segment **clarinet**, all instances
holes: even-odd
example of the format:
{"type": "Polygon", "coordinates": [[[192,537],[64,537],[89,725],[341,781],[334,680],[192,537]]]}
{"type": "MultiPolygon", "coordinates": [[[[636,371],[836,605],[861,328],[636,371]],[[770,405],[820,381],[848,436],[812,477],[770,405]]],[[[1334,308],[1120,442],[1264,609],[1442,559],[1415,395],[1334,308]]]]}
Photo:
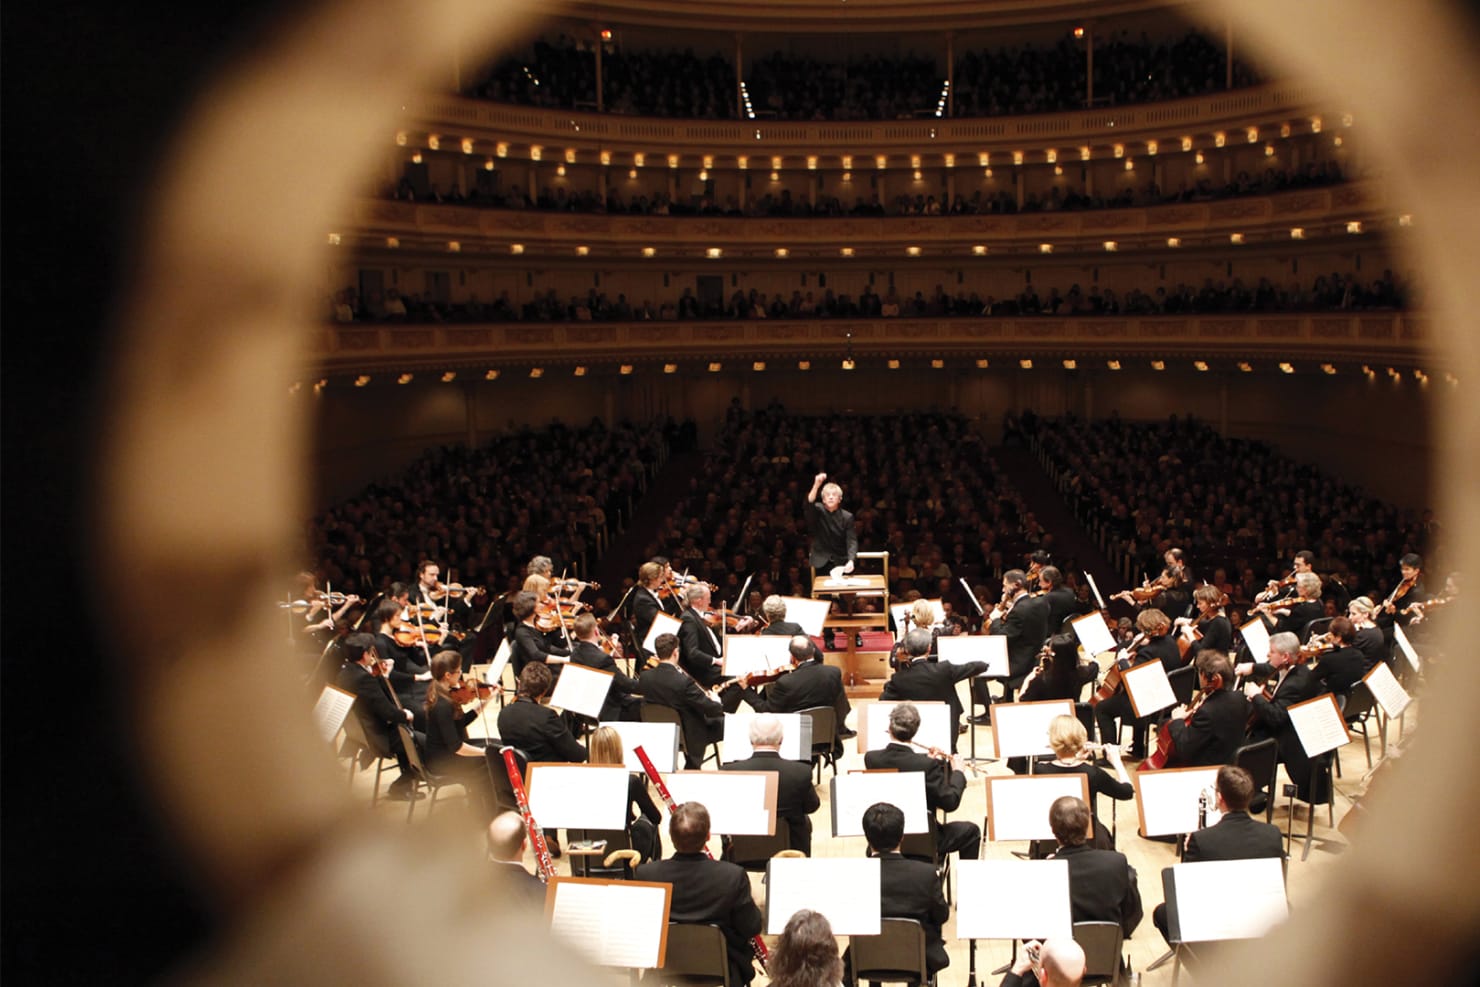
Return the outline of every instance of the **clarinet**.
{"type": "Polygon", "coordinates": [[[504,746],[501,751],[517,805],[526,828],[531,845],[535,853],[541,879],[547,884],[556,877],[556,866],[550,854],[546,841],[530,810],[524,785],[514,755],[514,747],[504,746]]]}
{"type": "MultiPolygon", "coordinates": [[[[641,745],[634,747],[633,752],[640,762],[671,816],[675,812],[677,805],[657,769],[641,745]]],[[[769,958],[769,951],[760,935],[755,935],[750,940],[752,951],[763,972],[767,969],[769,958]]],[[[706,845],[704,851],[706,856],[713,860],[713,856],[706,845]]]]}

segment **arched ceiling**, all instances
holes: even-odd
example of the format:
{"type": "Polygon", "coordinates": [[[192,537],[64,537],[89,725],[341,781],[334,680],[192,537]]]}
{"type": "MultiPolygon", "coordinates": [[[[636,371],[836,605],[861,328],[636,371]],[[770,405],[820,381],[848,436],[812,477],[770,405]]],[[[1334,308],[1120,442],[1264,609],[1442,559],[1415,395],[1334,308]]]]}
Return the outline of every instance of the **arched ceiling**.
{"type": "Polygon", "coordinates": [[[637,25],[745,32],[849,33],[977,29],[1091,21],[1096,19],[1190,5],[1195,0],[743,0],[552,0],[542,6],[552,16],[587,21],[595,28],[610,25],[637,25]]]}

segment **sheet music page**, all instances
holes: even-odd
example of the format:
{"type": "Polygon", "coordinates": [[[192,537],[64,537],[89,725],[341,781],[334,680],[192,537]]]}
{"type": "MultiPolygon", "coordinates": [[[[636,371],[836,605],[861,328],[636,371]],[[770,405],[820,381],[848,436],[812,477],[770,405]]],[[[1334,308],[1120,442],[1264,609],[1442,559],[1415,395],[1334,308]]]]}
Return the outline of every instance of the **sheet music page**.
{"type": "Polygon", "coordinates": [[[861,576],[855,576],[843,574],[840,567],[833,569],[827,576],[817,580],[817,585],[825,587],[839,589],[860,587],[868,585],[869,580],[861,576]]]}
{"type": "Polygon", "coordinates": [[[1066,796],[1081,798],[1089,803],[1088,776],[1075,773],[1028,776],[989,776],[986,780],[988,791],[988,840],[995,841],[1054,839],[1049,822],[1049,809],[1056,799],[1066,796]]]}
{"type": "Polygon", "coordinates": [[[620,830],[625,828],[627,820],[628,770],[624,765],[599,765],[535,762],[529,766],[528,800],[531,812],[541,827],[548,829],[573,828],[620,830]]]}
{"type": "Polygon", "coordinates": [[[1393,627],[1395,640],[1408,662],[1415,672],[1422,672],[1422,662],[1419,655],[1413,647],[1402,626],[1394,623],[1393,627]]]}
{"type": "Polygon", "coordinates": [[[1270,634],[1262,619],[1256,617],[1239,628],[1241,634],[1252,655],[1252,660],[1256,662],[1268,662],[1270,634]]]}
{"type": "Polygon", "coordinates": [[[879,858],[773,858],[767,865],[766,933],[774,935],[782,933],[788,921],[799,909],[811,909],[822,913],[828,920],[834,935],[878,935],[881,927],[881,867],[879,858]]]}
{"type": "MultiPolygon", "coordinates": [[[[724,717],[724,734],[720,754],[721,763],[728,763],[749,758],[753,752],[749,739],[749,727],[757,714],[751,712],[739,713],[727,713],[724,717]]],[[[783,737],[780,752],[781,757],[788,760],[810,762],[811,754],[810,719],[805,719],[798,713],[773,714],[782,721],[783,737]]]]}
{"type": "Polygon", "coordinates": [[[1139,771],[1134,779],[1143,835],[1149,837],[1192,833],[1198,830],[1199,798],[1204,789],[1215,784],[1219,766],[1139,771]]]}
{"type": "Polygon", "coordinates": [[[1395,718],[1401,715],[1411,701],[1411,697],[1385,663],[1379,662],[1363,678],[1378,704],[1389,718],[1395,718]]]}
{"type": "Polygon", "coordinates": [[[654,642],[659,635],[666,633],[671,633],[677,635],[681,625],[681,621],[665,613],[657,613],[652,625],[642,644],[644,650],[650,653],[655,651],[654,642]]]}
{"type": "Polygon", "coordinates": [[[774,835],[777,773],[770,772],[702,771],[675,771],[664,778],[676,803],[696,801],[704,805],[710,814],[712,835],[774,835]]]}
{"type": "Polygon", "coordinates": [[[1182,943],[1259,938],[1288,917],[1288,907],[1281,860],[1277,858],[1182,863],[1172,867],[1179,930],[1182,943]]]}
{"type": "Polygon", "coordinates": [[[1086,654],[1092,656],[1117,649],[1117,645],[1114,637],[1105,621],[1104,615],[1099,611],[1070,619],[1070,623],[1086,654]]]}
{"type": "Polygon", "coordinates": [[[835,776],[831,781],[831,800],[834,836],[863,836],[862,818],[868,808],[879,801],[893,805],[904,813],[905,834],[928,833],[930,819],[925,789],[925,772],[915,771],[874,773],[862,772],[835,776]]]}
{"type": "Polygon", "coordinates": [[[325,685],[314,707],[313,718],[320,735],[325,743],[330,743],[338,733],[355,700],[354,695],[331,685],[325,685]]]}
{"type": "Polygon", "coordinates": [[[824,622],[830,611],[832,601],[798,597],[781,597],[786,605],[786,619],[799,625],[808,636],[817,637],[822,635],[824,622]]]}
{"type": "MultiPolygon", "coordinates": [[[[942,702],[913,702],[920,715],[920,726],[913,740],[925,746],[950,751],[953,727],[949,706],[942,702]]],[[[889,713],[899,703],[892,701],[877,701],[864,704],[859,711],[859,753],[885,748],[891,742],[888,731],[889,713]]]]}
{"type": "Polygon", "coordinates": [[[937,641],[940,661],[959,665],[975,661],[986,661],[989,669],[975,677],[1007,677],[1010,672],[1006,637],[999,635],[968,635],[941,636],[937,641]]]}
{"type": "MultiPolygon", "coordinates": [[[[894,625],[895,640],[901,639],[906,629],[905,616],[912,613],[914,602],[891,604],[889,609],[894,625]]],[[[930,604],[932,612],[932,626],[944,623],[946,614],[943,601],[939,599],[926,600],[930,604]]],[[[909,624],[909,629],[914,629],[917,625],[911,620],[909,624]]]]}
{"type": "Polygon", "coordinates": [[[1154,659],[1123,672],[1123,679],[1137,717],[1143,717],[1178,704],[1161,660],[1154,659]]]}
{"type": "Polygon", "coordinates": [[[665,775],[677,769],[679,725],[670,723],[652,723],[633,721],[603,721],[598,725],[612,727],[621,737],[624,755],[624,765],[629,772],[643,772],[644,768],[635,755],[635,747],[642,746],[660,774],[665,775]]]}
{"type": "Polygon", "coordinates": [[[556,936],[572,944],[596,965],[651,969],[658,967],[662,960],[660,950],[667,921],[671,886],[648,883],[591,881],[560,877],[546,891],[553,900],[550,909],[550,929],[556,936]],[[609,921],[610,916],[621,915],[621,921],[609,921]]]}
{"type": "Polygon", "coordinates": [[[503,685],[504,670],[508,665],[512,655],[512,648],[508,638],[501,638],[493,659],[489,664],[485,673],[484,681],[490,684],[503,685]]]}
{"type": "Polygon", "coordinates": [[[736,677],[754,672],[765,672],[789,666],[791,661],[789,650],[790,637],[779,635],[725,634],[723,645],[723,674],[736,677]]]}
{"type": "Polygon", "coordinates": [[[1314,757],[1347,744],[1351,740],[1333,695],[1326,693],[1290,707],[1288,713],[1302,745],[1309,757],[1314,757]]]}
{"type": "Polygon", "coordinates": [[[993,704],[992,709],[992,727],[997,757],[1030,756],[1053,752],[1048,744],[1048,732],[1051,721],[1058,715],[1074,715],[1074,703],[1070,700],[1053,700],[1038,702],[993,704]]]}
{"type": "Polygon", "coordinates": [[[957,892],[956,937],[960,939],[1027,939],[1068,938],[1072,936],[1068,862],[1063,860],[960,860],[957,865],[957,892]]]}
{"type": "Polygon", "coordinates": [[[1084,570],[1084,574],[1099,608],[1102,612],[1107,607],[1104,598],[1099,589],[1097,583],[1092,574],[1084,570]]]}
{"type": "Polygon", "coordinates": [[[614,678],[613,673],[572,662],[562,672],[557,680],[550,699],[550,705],[598,720],[614,678]]]}

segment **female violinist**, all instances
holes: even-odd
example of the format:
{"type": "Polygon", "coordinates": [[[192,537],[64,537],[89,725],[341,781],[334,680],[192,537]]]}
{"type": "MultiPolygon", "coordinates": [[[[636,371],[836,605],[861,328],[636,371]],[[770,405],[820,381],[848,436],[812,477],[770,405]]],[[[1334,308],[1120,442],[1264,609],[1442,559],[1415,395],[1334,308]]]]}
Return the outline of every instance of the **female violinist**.
{"type": "Polygon", "coordinates": [[[555,644],[536,626],[537,615],[537,601],[533,592],[521,591],[513,599],[510,605],[511,612],[516,622],[508,635],[512,653],[511,661],[516,679],[520,676],[527,665],[536,662],[545,663],[552,657],[569,660],[570,650],[561,645],[555,644]]]}
{"type": "Polygon", "coordinates": [[[1203,650],[1212,650],[1227,653],[1232,649],[1232,625],[1224,611],[1227,601],[1225,594],[1216,586],[1205,583],[1194,591],[1193,600],[1198,612],[1196,618],[1180,617],[1173,622],[1180,633],[1176,639],[1183,664],[1192,663],[1203,650]]]}
{"type": "Polygon", "coordinates": [[[485,742],[468,738],[468,726],[485,707],[489,699],[476,699],[477,708],[465,711],[460,700],[467,697],[457,694],[461,686],[461,654],[452,650],[443,650],[432,656],[430,667],[431,681],[426,692],[423,710],[427,725],[425,746],[427,769],[435,775],[448,775],[465,787],[483,807],[487,819],[491,820],[496,813],[496,805],[490,777],[485,762],[485,742]]]}
{"type": "MultiPolygon", "coordinates": [[[[1138,635],[1132,646],[1122,651],[1117,663],[1122,671],[1153,659],[1159,659],[1169,672],[1181,666],[1181,658],[1174,640],[1167,635],[1172,624],[1159,609],[1149,608],[1139,614],[1136,621],[1138,635]]],[[[1108,742],[1119,737],[1120,728],[1127,723],[1132,723],[1132,759],[1140,759],[1146,756],[1148,728],[1154,717],[1150,716],[1135,718],[1134,711],[1129,695],[1123,687],[1096,704],[1095,716],[1101,738],[1108,742]]]]}
{"type": "Polygon", "coordinates": [[[303,570],[294,578],[299,587],[294,602],[284,606],[291,606],[295,613],[303,610],[305,623],[302,629],[304,633],[334,630],[342,623],[348,610],[362,600],[354,594],[328,593],[317,588],[314,574],[303,570]]]}
{"type": "Polygon", "coordinates": [[[1094,681],[1098,673],[1098,666],[1092,661],[1080,662],[1078,639],[1072,632],[1051,636],[1041,650],[1039,664],[1025,681],[1019,700],[1024,702],[1065,699],[1079,700],[1084,685],[1094,681]]]}
{"type": "Polygon", "coordinates": [[[393,663],[388,680],[405,708],[412,710],[416,717],[416,729],[425,731],[424,706],[415,699],[432,677],[429,669],[430,651],[417,634],[416,626],[402,621],[402,606],[393,599],[386,599],[377,605],[372,615],[377,652],[393,663]]]}

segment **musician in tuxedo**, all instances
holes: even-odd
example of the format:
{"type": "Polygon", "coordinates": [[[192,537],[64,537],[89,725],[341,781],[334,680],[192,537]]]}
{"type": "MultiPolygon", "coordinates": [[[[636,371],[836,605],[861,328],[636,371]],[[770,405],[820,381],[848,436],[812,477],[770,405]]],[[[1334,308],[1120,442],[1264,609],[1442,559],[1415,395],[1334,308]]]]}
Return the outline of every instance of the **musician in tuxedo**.
{"type": "MultiPolygon", "coordinates": [[[[1265,858],[1280,858],[1284,856],[1283,835],[1278,827],[1252,819],[1248,811],[1255,789],[1253,778],[1244,768],[1226,764],[1219,769],[1216,780],[1216,806],[1222,816],[1216,824],[1191,834],[1187,838],[1182,863],[1265,858]]],[[[1164,903],[1153,910],[1153,923],[1165,938],[1168,932],[1167,911],[1164,903]]]]}
{"type": "Polygon", "coordinates": [[[1083,948],[1071,938],[1027,942],[1009,971],[1001,982],[1000,987],[1081,987],[1086,969],[1086,959],[1083,948]]]}
{"type": "MultiPolygon", "coordinates": [[[[1010,675],[1003,683],[1003,701],[1010,701],[1024,680],[1037,664],[1040,648],[1050,632],[1048,622],[1048,600],[1030,595],[1025,572],[1014,568],[1003,575],[1003,603],[992,612],[988,633],[1006,636],[1010,675]]],[[[972,684],[976,702],[986,707],[988,712],[973,718],[972,723],[981,724],[990,723],[990,700],[985,679],[972,684]]]]}
{"type": "Polygon", "coordinates": [[[1065,796],[1055,800],[1050,807],[1049,822],[1058,846],[1051,858],[1068,862],[1071,915],[1072,922],[1113,921],[1120,925],[1126,938],[1131,937],[1144,915],[1135,872],[1124,855],[1116,851],[1096,849],[1086,844],[1091,815],[1087,804],[1077,797],[1065,796]]]}
{"type": "Polygon", "coordinates": [[[1197,659],[1196,668],[1204,698],[1190,717],[1187,707],[1179,706],[1171,712],[1170,720],[1160,728],[1168,733],[1175,750],[1165,767],[1207,766],[1231,763],[1238,748],[1245,743],[1244,729],[1250,709],[1244,695],[1232,689],[1233,669],[1227,656],[1219,652],[1205,651],[1197,659]]]}
{"type": "Polygon", "coordinates": [[[699,770],[707,746],[722,739],[724,707],[718,700],[704,691],[693,678],[680,667],[678,659],[678,637],[666,633],[658,636],[654,642],[657,664],[642,673],[637,680],[637,690],[645,700],[672,708],[679,713],[686,750],[686,767],[691,770],[699,770]]]}
{"type": "MultiPolygon", "coordinates": [[[[511,647],[511,662],[516,680],[520,678],[525,667],[532,663],[548,664],[551,656],[568,660],[570,651],[562,645],[552,644],[546,635],[536,626],[537,612],[537,598],[533,592],[522,591],[515,595],[511,604],[511,612],[516,622],[508,636],[511,647]]],[[[552,674],[558,671],[558,666],[550,666],[552,674]]]]}
{"type": "Polygon", "coordinates": [[[525,755],[529,762],[586,762],[587,752],[570,732],[561,716],[544,704],[552,687],[553,677],[548,666],[541,662],[532,662],[526,666],[519,676],[515,701],[501,709],[497,722],[499,735],[504,745],[515,747],[525,755]]]}
{"type": "MultiPolygon", "coordinates": [[[[399,727],[404,726],[410,731],[413,720],[412,712],[399,704],[384,674],[374,674],[378,663],[382,673],[388,672],[392,662],[381,658],[376,649],[374,636],[366,632],[347,635],[341,647],[346,660],[338,673],[336,684],[340,688],[355,695],[351,713],[357,717],[367,737],[377,737],[395,758],[402,774],[389,786],[389,798],[396,800],[406,800],[412,797],[413,784],[409,759],[402,741],[399,727]]],[[[419,749],[424,745],[424,737],[413,733],[413,740],[419,749]]]]}
{"type": "Polygon", "coordinates": [[[499,893],[512,898],[522,910],[537,914],[542,912],[546,899],[546,886],[542,880],[524,868],[523,857],[527,841],[527,829],[521,816],[516,812],[509,811],[500,814],[491,821],[487,831],[487,844],[499,893]]]}
{"type": "Polygon", "coordinates": [[[1373,621],[1382,631],[1390,654],[1396,639],[1394,626],[1406,626],[1411,623],[1415,615],[1414,611],[1404,612],[1405,608],[1429,598],[1423,583],[1421,556],[1414,553],[1407,553],[1399,559],[1401,582],[1383,602],[1373,608],[1373,621]],[[1403,591],[1404,583],[1409,586],[1403,591]]]}
{"type": "Polygon", "coordinates": [[[906,635],[905,644],[908,660],[899,667],[883,687],[880,698],[890,701],[902,700],[941,701],[948,703],[952,714],[951,749],[954,754],[960,726],[961,706],[955,685],[960,681],[985,672],[988,667],[986,662],[979,661],[957,664],[929,661],[929,651],[933,639],[930,630],[915,628],[906,635]]]}
{"type": "Polygon", "coordinates": [[[1311,674],[1327,690],[1338,696],[1346,695],[1375,664],[1355,644],[1356,631],[1353,622],[1348,617],[1338,616],[1332,620],[1328,632],[1334,645],[1331,649],[1320,654],[1311,674]]]}
{"type": "MultiPolygon", "coordinates": [[[[1323,768],[1330,755],[1325,754],[1313,760],[1307,756],[1289,715],[1289,709],[1326,691],[1307,666],[1299,662],[1300,642],[1294,633],[1282,632],[1271,637],[1269,643],[1269,661],[1261,663],[1242,663],[1235,669],[1236,673],[1254,678],[1244,687],[1252,708],[1248,729],[1248,743],[1274,737],[1279,750],[1279,757],[1292,781],[1296,783],[1300,798],[1309,801],[1323,802],[1330,796],[1323,783],[1319,791],[1312,792],[1312,777],[1324,778],[1323,768]]],[[[1262,790],[1255,798],[1256,812],[1264,806],[1262,790]]]]}
{"type": "Polygon", "coordinates": [[[790,713],[821,706],[835,709],[840,739],[856,736],[856,732],[846,727],[846,719],[851,710],[839,669],[825,664],[820,653],[811,639],[798,633],[789,641],[788,650],[791,657],[792,671],[784,673],[762,693],[747,685],[743,694],[747,703],[758,712],[790,713]]]}
{"type": "MultiPolygon", "coordinates": [[[[1294,600],[1273,610],[1272,634],[1285,633],[1294,633],[1302,644],[1308,636],[1307,628],[1310,623],[1325,616],[1324,606],[1321,602],[1321,578],[1313,572],[1302,572],[1295,577],[1296,596],[1294,600]]],[[[1267,614],[1265,623],[1269,623],[1271,614],[1267,614]]]]}
{"type": "Polygon", "coordinates": [[[749,727],[749,739],[752,749],[752,757],[723,764],[720,769],[734,771],[769,771],[777,774],[777,815],[786,821],[789,828],[789,847],[811,857],[812,825],[810,815],[820,807],[820,800],[813,782],[811,763],[784,759],[780,753],[785,731],[782,721],[774,713],[760,713],[752,718],[749,727]]]}
{"type": "Polygon", "coordinates": [[[966,787],[966,779],[959,756],[939,757],[917,750],[911,743],[920,726],[919,710],[911,703],[902,702],[891,709],[889,720],[890,743],[886,747],[865,753],[865,767],[871,770],[887,769],[924,772],[927,806],[931,813],[938,855],[941,859],[951,852],[959,852],[962,859],[978,859],[982,834],[977,824],[967,821],[934,822],[936,812],[948,813],[958,808],[966,787]]]}
{"type": "Polygon", "coordinates": [[[751,941],[762,930],[762,916],[752,896],[749,878],[745,871],[734,863],[709,859],[704,852],[710,829],[709,813],[701,803],[685,802],[676,807],[670,819],[670,838],[675,852],[669,859],[641,864],[634,873],[635,880],[672,884],[669,921],[687,924],[716,924],[726,939],[731,983],[748,985],[754,977],[751,941]]]}
{"type": "Polygon", "coordinates": [[[717,636],[704,620],[702,614],[708,612],[712,593],[706,584],[700,583],[689,587],[685,594],[686,605],[681,617],[681,626],[678,632],[680,648],[680,665],[705,689],[714,688],[724,677],[722,671],[722,647],[717,636]]]}
{"type": "MultiPolygon", "coordinates": [[[[814,573],[828,574],[833,568],[841,568],[844,573],[852,573],[859,548],[854,514],[841,508],[842,488],[836,483],[827,483],[827,473],[819,472],[814,478],[813,484],[806,497],[807,502],[806,515],[810,541],[809,560],[814,573]]],[[[832,628],[824,628],[824,645],[831,650],[834,646],[832,628]]]]}
{"type": "Polygon", "coordinates": [[[1198,613],[1195,618],[1179,617],[1174,621],[1174,628],[1179,631],[1186,626],[1193,626],[1200,636],[1189,644],[1182,665],[1193,663],[1198,655],[1205,651],[1213,651],[1228,654],[1232,649],[1232,625],[1225,613],[1227,598],[1222,590],[1212,584],[1206,583],[1194,590],[1193,601],[1198,613]]]}
{"type": "Polygon", "coordinates": [[[1047,635],[1056,634],[1062,630],[1065,621],[1078,613],[1078,602],[1072,589],[1065,585],[1062,571],[1053,565],[1044,565],[1040,571],[1038,589],[1047,611],[1047,635]]]}
{"type": "Polygon", "coordinates": [[[573,622],[573,630],[576,640],[572,649],[571,662],[609,673],[612,677],[606,699],[599,714],[601,721],[638,720],[641,701],[636,681],[622,672],[614,659],[600,645],[600,632],[596,618],[589,612],[578,615],[573,622]]]}
{"type": "Polygon", "coordinates": [[[1255,602],[1260,602],[1286,600],[1293,603],[1298,597],[1294,583],[1300,574],[1314,571],[1315,554],[1308,549],[1296,552],[1292,560],[1292,569],[1290,575],[1283,580],[1270,580],[1265,588],[1255,598],[1255,602]]]}
{"type": "Polygon", "coordinates": [[[920,923],[925,933],[927,970],[931,977],[950,964],[941,929],[949,916],[949,906],[943,895],[940,881],[932,864],[903,856],[900,851],[904,832],[905,820],[903,811],[892,804],[879,802],[865,810],[862,823],[870,855],[880,859],[881,917],[914,919],[920,923]]]}
{"type": "MultiPolygon", "coordinates": [[[[760,633],[765,635],[793,637],[799,635],[805,636],[805,630],[800,624],[786,619],[787,609],[785,600],[781,596],[773,594],[765,598],[761,605],[761,613],[766,623],[760,633]]],[[[811,646],[814,658],[822,659],[822,652],[813,642],[811,646]]]]}
{"type": "Polygon", "coordinates": [[[431,560],[421,560],[416,571],[416,583],[411,589],[411,605],[416,606],[431,607],[430,618],[432,622],[439,623],[446,619],[464,625],[471,611],[471,603],[466,593],[460,599],[448,599],[442,592],[439,580],[441,570],[439,564],[431,560]]]}
{"type": "MultiPolygon", "coordinates": [[[[1117,659],[1122,670],[1159,659],[1169,673],[1182,665],[1175,638],[1169,635],[1171,624],[1166,615],[1154,607],[1147,607],[1136,616],[1138,638],[1129,649],[1123,649],[1117,659]]],[[[1118,745],[1120,733],[1117,723],[1133,722],[1131,759],[1145,758],[1148,730],[1156,714],[1134,719],[1134,709],[1127,689],[1122,685],[1115,694],[1101,701],[1095,706],[1095,717],[1102,742],[1118,745]]]]}
{"type": "Polygon", "coordinates": [[[664,598],[660,595],[664,566],[655,561],[648,561],[639,567],[637,579],[638,584],[633,590],[629,606],[632,616],[634,640],[642,661],[639,668],[645,667],[652,653],[643,646],[657,615],[666,611],[664,598]]]}

